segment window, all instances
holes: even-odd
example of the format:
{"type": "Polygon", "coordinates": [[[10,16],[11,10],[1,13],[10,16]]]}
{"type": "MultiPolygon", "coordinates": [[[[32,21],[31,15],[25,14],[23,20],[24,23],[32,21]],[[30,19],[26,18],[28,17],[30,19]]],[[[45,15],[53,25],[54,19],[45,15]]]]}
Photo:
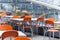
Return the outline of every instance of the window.
{"type": "Polygon", "coordinates": [[[13,0],[1,0],[1,2],[13,2],[13,0]]]}

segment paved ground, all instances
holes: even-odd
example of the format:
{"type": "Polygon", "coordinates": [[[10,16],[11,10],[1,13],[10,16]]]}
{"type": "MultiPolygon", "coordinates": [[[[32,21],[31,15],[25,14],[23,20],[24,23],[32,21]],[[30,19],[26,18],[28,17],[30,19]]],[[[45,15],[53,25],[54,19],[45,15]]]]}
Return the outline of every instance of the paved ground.
{"type": "MultiPolygon", "coordinates": [[[[43,40],[44,36],[43,38],[43,36],[37,35],[39,36],[35,35],[37,36],[31,37],[32,40],[43,40]]],[[[51,40],[60,40],[60,39],[56,38],[53,39],[52,37],[51,40]]],[[[45,37],[45,38],[44,40],[49,40],[49,37],[45,37]]]]}

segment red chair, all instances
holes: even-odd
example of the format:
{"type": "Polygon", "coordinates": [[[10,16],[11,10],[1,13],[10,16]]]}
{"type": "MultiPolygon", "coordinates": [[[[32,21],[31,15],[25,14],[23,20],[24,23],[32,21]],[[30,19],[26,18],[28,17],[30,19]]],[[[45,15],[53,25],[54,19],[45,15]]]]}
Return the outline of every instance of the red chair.
{"type": "Polygon", "coordinates": [[[15,37],[14,40],[32,40],[28,37],[15,37]]]}
{"type": "Polygon", "coordinates": [[[18,32],[16,31],[7,31],[3,33],[2,36],[2,40],[3,40],[8,37],[17,37],[18,36],[18,32]]]}

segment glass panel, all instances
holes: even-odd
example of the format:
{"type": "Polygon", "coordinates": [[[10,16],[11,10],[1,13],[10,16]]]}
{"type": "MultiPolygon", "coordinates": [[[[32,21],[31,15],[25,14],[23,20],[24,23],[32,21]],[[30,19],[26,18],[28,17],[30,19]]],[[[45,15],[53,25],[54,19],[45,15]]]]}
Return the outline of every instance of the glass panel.
{"type": "Polygon", "coordinates": [[[1,2],[13,2],[15,0],[1,0],[1,2]]]}
{"type": "Polygon", "coordinates": [[[13,15],[15,12],[14,4],[8,3],[9,4],[5,3],[2,3],[1,8],[1,10],[3,10],[7,12],[11,12],[13,15]]]}
{"type": "Polygon", "coordinates": [[[28,10],[32,10],[33,9],[33,5],[31,4],[26,4],[26,9],[28,10]]]}
{"type": "Polygon", "coordinates": [[[17,2],[28,2],[25,0],[17,0],[17,2]]]}

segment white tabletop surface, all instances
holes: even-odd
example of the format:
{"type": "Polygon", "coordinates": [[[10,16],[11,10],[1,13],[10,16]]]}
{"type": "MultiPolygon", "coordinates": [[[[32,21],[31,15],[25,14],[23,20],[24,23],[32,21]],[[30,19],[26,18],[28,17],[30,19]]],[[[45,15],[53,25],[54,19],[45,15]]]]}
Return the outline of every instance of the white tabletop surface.
{"type": "Polygon", "coordinates": [[[56,24],[60,24],[60,22],[53,22],[56,24]]]}
{"type": "MultiPolygon", "coordinates": [[[[23,21],[23,18],[18,18],[17,19],[13,19],[11,20],[23,21]]],[[[37,18],[33,18],[30,20],[35,21],[37,20],[37,18]]],[[[47,20],[46,18],[45,20],[47,20]]]]}
{"type": "Polygon", "coordinates": [[[7,17],[14,17],[12,15],[10,16],[4,16],[7,17]]]}
{"type": "MultiPolygon", "coordinates": [[[[18,36],[26,36],[23,32],[19,31],[16,32],[18,32],[18,36]]],[[[2,34],[6,31],[0,31],[0,36],[1,38],[2,34]]]]}
{"type": "MultiPolygon", "coordinates": [[[[23,18],[19,18],[17,19],[12,19],[12,20],[23,21],[23,18]]],[[[30,20],[37,20],[37,18],[33,18],[30,20]]]]}

